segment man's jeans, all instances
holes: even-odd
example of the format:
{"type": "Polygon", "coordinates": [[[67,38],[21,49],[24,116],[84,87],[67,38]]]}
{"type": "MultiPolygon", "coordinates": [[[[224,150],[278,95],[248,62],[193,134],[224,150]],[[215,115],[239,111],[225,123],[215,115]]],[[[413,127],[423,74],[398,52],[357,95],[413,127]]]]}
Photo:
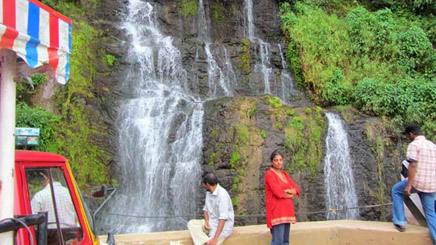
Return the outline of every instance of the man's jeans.
{"type": "MultiPolygon", "coordinates": [[[[403,204],[405,193],[405,189],[407,185],[407,180],[404,180],[394,185],[392,189],[393,207],[393,223],[398,225],[405,226],[407,222],[404,211],[404,204],[403,204]]],[[[436,243],[436,222],[435,203],[436,193],[426,193],[418,191],[412,187],[412,193],[418,193],[420,198],[427,221],[431,236],[435,245],[436,243]]]]}

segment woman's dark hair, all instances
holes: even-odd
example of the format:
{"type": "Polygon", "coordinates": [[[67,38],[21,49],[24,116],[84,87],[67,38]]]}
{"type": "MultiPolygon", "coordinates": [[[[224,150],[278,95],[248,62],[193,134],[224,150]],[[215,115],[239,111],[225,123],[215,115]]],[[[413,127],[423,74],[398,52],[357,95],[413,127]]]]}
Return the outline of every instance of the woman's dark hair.
{"type": "Polygon", "coordinates": [[[215,186],[218,182],[218,178],[216,176],[213,172],[205,172],[202,177],[202,183],[205,184],[210,184],[211,186],[215,186]]]}
{"type": "Polygon", "coordinates": [[[275,156],[276,157],[278,155],[282,156],[283,159],[283,154],[281,154],[281,152],[279,150],[275,150],[271,153],[270,160],[272,162],[275,156]]]}

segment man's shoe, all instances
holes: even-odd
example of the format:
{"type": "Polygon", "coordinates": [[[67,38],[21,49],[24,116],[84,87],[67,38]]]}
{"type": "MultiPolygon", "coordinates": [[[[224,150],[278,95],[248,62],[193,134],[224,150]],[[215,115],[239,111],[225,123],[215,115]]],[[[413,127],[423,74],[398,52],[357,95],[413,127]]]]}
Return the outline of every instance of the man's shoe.
{"type": "Polygon", "coordinates": [[[395,228],[400,232],[405,232],[406,228],[405,226],[397,225],[399,224],[394,224],[395,228]]]}

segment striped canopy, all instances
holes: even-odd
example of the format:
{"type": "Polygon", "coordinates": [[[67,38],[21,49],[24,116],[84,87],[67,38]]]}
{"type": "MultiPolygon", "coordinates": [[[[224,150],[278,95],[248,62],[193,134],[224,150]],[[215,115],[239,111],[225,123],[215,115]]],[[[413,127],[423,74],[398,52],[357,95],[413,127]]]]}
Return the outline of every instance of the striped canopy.
{"type": "Polygon", "coordinates": [[[25,60],[29,67],[34,68],[48,63],[58,82],[64,85],[69,77],[70,70],[69,61],[71,50],[71,20],[36,0],[0,0],[0,48],[6,48],[15,51],[19,57],[25,60]]]}

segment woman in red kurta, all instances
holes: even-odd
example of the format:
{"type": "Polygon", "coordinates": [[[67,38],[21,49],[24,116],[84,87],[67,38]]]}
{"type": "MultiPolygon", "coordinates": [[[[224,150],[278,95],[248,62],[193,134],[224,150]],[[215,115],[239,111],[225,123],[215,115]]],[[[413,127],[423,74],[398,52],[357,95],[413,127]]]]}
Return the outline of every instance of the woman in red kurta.
{"type": "Polygon", "coordinates": [[[272,153],[270,158],[272,165],[270,169],[266,172],[264,177],[265,181],[266,209],[267,227],[270,228],[272,236],[272,245],[280,245],[289,244],[290,223],[296,223],[294,208],[292,197],[299,196],[299,188],[284,170],[282,170],[283,166],[283,157],[281,153],[276,150],[272,153]]]}

